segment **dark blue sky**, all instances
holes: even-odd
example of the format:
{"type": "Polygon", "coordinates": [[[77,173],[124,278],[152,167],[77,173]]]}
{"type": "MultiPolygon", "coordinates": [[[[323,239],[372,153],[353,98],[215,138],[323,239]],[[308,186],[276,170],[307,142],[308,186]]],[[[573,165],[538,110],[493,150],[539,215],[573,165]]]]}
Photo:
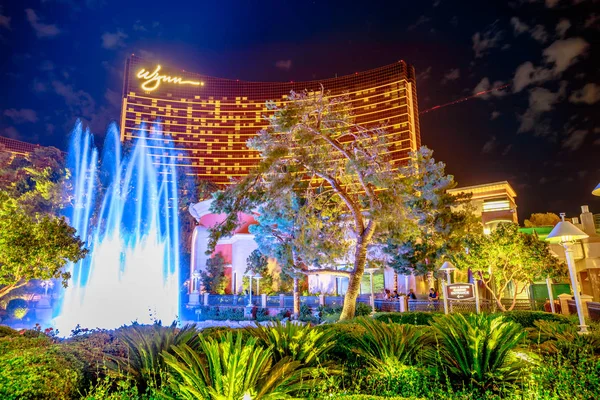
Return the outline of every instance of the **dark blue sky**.
{"type": "Polygon", "coordinates": [[[76,118],[81,118],[100,139],[109,121],[119,119],[123,69],[126,56],[132,52],[163,64],[210,75],[249,80],[304,80],[334,76],[372,68],[403,59],[417,67],[419,106],[423,110],[502,84],[511,84],[507,89],[428,113],[421,117],[422,142],[433,149],[462,186],[506,179],[517,189],[520,220],[532,212],[563,211],[576,216],[581,204],[589,204],[592,211],[600,214],[600,199],[589,194],[600,178],[600,82],[598,48],[600,44],[600,3],[596,0],[430,1],[220,1],[0,0],[0,73],[2,95],[0,99],[0,135],[66,149],[66,140],[76,118]]]}

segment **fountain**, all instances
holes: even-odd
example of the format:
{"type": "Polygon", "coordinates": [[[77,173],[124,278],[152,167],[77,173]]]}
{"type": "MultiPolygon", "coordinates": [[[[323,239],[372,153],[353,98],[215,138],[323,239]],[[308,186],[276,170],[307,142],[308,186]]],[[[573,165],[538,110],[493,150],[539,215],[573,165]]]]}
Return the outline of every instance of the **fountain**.
{"type": "Polygon", "coordinates": [[[176,319],[179,311],[179,232],[176,167],[172,163],[173,152],[172,141],[151,141],[152,145],[158,143],[165,148],[160,156],[148,153],[149,137],[155,138],[160,132],[142,127],[139,139],[126,144],[126,152],[120,141],[119,131],[114,123],[109,126],[100,159],[93,142],[93,135],[78,121],[71,135],[67,164],[72,174],[73,205],[65,214],[90,251],[85,259],[70,266],[71,278],[57,310],[54,325],[63,334],[67,334],[78,324],[83,328],[114,328],[136,321],[140,323],[152,323],[158,320],[168,324],[176,319]],[[157,161],[171,166],[153,165],[157,161]]]}

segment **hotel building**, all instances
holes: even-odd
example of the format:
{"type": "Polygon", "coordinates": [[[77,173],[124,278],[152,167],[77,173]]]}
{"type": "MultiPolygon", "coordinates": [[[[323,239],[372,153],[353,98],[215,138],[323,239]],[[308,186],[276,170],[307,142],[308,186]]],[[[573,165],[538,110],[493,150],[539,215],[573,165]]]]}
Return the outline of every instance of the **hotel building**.
{"type": "MultiPolygon", "coordinates": [[[[247,148],[246,141],[268,125],[266,118],[273,112],[266,108],[266,102],[271,101],[280,106],[285,106],[290,92],[317,91],[323,87],[328,97],[346,96],[351,105],[355,124],[368,128],[385,127],[390,161],[396,166],[408,159],[408,153],[421,147],[415,75],[414,68],[403,61],[366,71],[328,79],[299,82],[250,82],[212,77],[158,65],[132,55],[126,62],[120,126],[122,140],[127,141],[141,136],[144,123],[155,126],[163,135],[149,138],[148,146],[156,152],[155,163],[163,162],[158,155],[170,151],[165,145],[165,141],[172,141],[177,151],[167,155],[170,162],[182,167],[181,172],[223,185],[229,184],[235,179],[245,176],[259,161],[259,154],[247,148]]],[[[231,237],[220,241],[216,248],[224,257],[229,266],[226,270],[231,292],[241,292],[242,277],[246,269],[246,259],[257,246],[247,228],[255,221],[251,216],[244,216],[244,223],[231,237]]],[[[192,240],[191,278],[205,268],[207,257],[208,229],[223,217],[210,213],[210,200],[190,206],[190,211],[197,221],[192,240]]],[[[198,287],[195,282],[190,288],[190,304],[198,304],[198,287]]]]}
{"type": "Polygon", "coordinates": [[[330,97],[346,95],[352,107],[356,124],[369,128],[383,126],[389,139],[390,160],[397,165],[407,158],[409,152],[418,149],[421,144],[414,68],[403,61],[366,71],[329,79],[299,82],[254,82],[217,78],[161,66],[132,55],[126,62],[120,125],[122,141],[140,137],[143,123],[153,123],[166,137],[150,139],[149,146],[158,153],[168,152],[164,140],[174,141],[177,152],[167,155],[172,163],[185,168],[184,172],[223,185],[231,183],[231,179],[245,176],[259,161],[258,153],[247,148],[246,141],[268,125],[265,117],[273,113],[266,108],[266,101],[272,101],[279,106],[284,106],[291,91],[316,91],[323,87],[330,97]]]}

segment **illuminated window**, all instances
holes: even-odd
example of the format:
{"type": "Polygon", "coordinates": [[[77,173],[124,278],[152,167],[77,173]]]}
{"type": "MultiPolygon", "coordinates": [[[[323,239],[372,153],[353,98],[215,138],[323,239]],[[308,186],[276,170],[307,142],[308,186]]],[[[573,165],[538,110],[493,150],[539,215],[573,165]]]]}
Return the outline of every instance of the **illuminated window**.
{"type": "Polygon", "coordinates": [[[509,200],[505,199],[506,200],[488,200],[484,201],[483,207],[483,211],[486,212],[499,211],[510,210],[510,205],[509,200]]]}

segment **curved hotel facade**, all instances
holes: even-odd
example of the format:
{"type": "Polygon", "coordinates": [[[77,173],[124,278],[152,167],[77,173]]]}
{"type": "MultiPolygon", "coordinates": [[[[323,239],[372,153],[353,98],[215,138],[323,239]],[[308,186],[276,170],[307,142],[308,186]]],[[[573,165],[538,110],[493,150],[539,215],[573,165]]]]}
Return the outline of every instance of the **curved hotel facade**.
{"type": "Polygon", "coordinates": [[[186,168],[186,172],[222,185],[245,175],[258,163],[259,154],[246,148],[246,141],[267,125],[264,117],[273,112],[266,109],[265,102],[271,100],[281,107],[286,102],[290,91],[317,91],[322,86],[330,96],[346,95],[351,103],[356,124],[366,127],[384,126],[389,137],[390,157],[393,163],[398,164],[407,159],[408,152],[420,148],[420,136],[415,75],[414,68],[403,61],[366,71],[330,79],[299,82],[250,82],[212,77],[157,65],[132,55],[126,62],[120,126],[122,140],[128,140],[139,136],[141,123],[154,123],[167,136],[150,140],[149,147],[163,150],[164,140],[172,140],[179,151],[168,156],[173,163],[186,168]]]}
{"type": "MultiPolygon", "coordinates": [[[[266,107],[267,100],[282,106],[286,104],[290,91],[316,91],[323,87],[329,96],[346,96],[351,103],[355,123],[364,127],[385,127],[390,161],[398,166],[408,159],[408,153],[420,147],[420,137],[415,75],[414,68],[403,61],[367,71],[330,79],[300,82],[249,82],[218,78],[165,67],[131,56],[126,63],[121,122],[121,140],[130,140],[140,136],[142,123],[153,123],[164,133],[158,137],[149,137],[148,146],[161,154],[168,150],[165,140],[174,142],[176,153],[168,155],[166,159],[157,155],[155,163],[168,162],[183,167],[182,171],[223,186],[247,174],[259,162],[259,154],[246,148],[246,141],[268,125],[265,116],[271,113],[266,107]]],[[[247,228],[255,222],[251,216],[245,216],[244,224],[229,238],[219,241],[216,249],[231,267],[225,270],[230,284],[228,292],[241,292],[242,278],[247,266],[246,259],[257,246],[247,228]]],[[[197,305],[199,300],[199,288],[195,272],[204,270],[207,258],[208,228],[219,221],[221,217],[210,213],[210,200],[190,206],[190,212],[197,221],[192,240],[191,277],[189,306],[197,305]]],[[[336,281],[322,278],[308,283],[323,292],[331,290],[336,281]]]]}

